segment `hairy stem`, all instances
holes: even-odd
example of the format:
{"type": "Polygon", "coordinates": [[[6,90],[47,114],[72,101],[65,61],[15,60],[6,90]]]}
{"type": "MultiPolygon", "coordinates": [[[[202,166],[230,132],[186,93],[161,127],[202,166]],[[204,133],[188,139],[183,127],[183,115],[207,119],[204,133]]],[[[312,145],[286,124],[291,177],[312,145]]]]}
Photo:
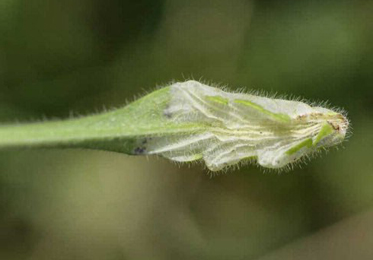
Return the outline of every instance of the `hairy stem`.
{"type": "Polygon", "coordinates": [[[41,147],[62,148],[85,148],[107,150],[132,154],[134,142],[142,137],[157,136],[188,131],[192,128],[199,128],[195,125],[179,124],[175,124],[165,121],[163,112],[169,101],[169,87],[155,91],[123,108],[100,114],[80,118],[61,121],[56,121],[0,126],[0,149],[43,148],[41,147]]]}

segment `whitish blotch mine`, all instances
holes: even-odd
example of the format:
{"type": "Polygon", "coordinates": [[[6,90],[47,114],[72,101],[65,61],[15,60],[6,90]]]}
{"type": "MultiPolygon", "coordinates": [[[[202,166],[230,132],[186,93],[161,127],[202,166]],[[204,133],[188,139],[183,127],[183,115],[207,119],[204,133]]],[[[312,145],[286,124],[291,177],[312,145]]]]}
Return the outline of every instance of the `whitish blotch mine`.
{"type": "Polygon", "coordinates": [[[170,85],[170,101],[163,113],[166,120],[176,124],[194,124],[199,126],[196,131],[164,136],[155,137],[148,141],[144,150],[140,146],[136,153],[157,154],[179,162],[189,162],[203,159],[210,171],[218,171],[237,164],[242,161],[250,161],[254,158],[259,165],[268,168],[283,168],[289,166],[305,157],[313,154],[321,149],[339,144],[344,140],[349,123],[344,115],[332,110],[315,106],[311,106],[303,102],[265,97],[241,93],[231,93],[193,81],[182,82],[170,85]]]}

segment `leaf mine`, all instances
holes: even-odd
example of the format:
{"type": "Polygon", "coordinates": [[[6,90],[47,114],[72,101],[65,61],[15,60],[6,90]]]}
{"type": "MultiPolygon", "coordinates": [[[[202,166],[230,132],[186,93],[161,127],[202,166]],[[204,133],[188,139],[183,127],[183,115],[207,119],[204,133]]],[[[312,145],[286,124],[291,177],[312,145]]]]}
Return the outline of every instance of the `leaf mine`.
{"type": "Polygon", "coordinates": [[[245,161],[251,161],[254,157],[257,163],[263,167],[277,169],[287,167],[307,156],[311,155],[320,150],[340,143],[344,140],[348,126],[348,121],[344,115],[326,108],[313,107],[303,102],[265,97],[241,93],[231,93],[193,81],[171,84],[169,92],[170,100],[168,105],[163,112],[167,120],[177,125],[194,124],[199,126],[198,130],[181,134],[174,134],[156,137],[149,141],[146,148],[147,154],[157,154],[178,162],[187,162],[202,160],[211,171],[218,171],[245,161]]]}

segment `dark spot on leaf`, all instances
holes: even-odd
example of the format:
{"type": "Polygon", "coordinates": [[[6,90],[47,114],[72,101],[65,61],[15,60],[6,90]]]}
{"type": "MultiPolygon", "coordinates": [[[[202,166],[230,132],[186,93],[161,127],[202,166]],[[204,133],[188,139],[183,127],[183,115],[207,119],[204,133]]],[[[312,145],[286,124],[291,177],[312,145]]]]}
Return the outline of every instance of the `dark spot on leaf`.
{"type": "Polygon", "coordinates": [[[172,118],[172,114],[167,107],[163,112],[163,115],[167,118],[169,119],[172,118]]]}
{"type": "Polygon", "coordinates": [[[146,149],[145,147],[136,147],[134,151],[134,154],[137,155],[143,155],[145,153],[146,149]]]}
{"type": "Polygon", "coordinates": [[[171,119],[172,118],[172,114],[168,112],[164,112],[164,116],[169,119],[171,119]]]}

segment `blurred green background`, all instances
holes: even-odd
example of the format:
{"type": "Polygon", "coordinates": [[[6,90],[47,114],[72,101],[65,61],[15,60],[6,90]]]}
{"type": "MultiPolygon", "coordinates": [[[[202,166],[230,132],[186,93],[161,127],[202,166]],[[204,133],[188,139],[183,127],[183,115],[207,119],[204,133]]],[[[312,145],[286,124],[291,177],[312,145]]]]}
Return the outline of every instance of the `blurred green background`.
{"type": "Polygon", "coordinates": [[[120,106],[140,95],[173,80],[179,81],[192,78],[248,89],[257,89],[303,97],[313,100],[325,100],[348,111],[353,128],[353,135],[343,148],[313,160],[302,168],[286,173],[265,173],[253,166],[210,179],[201,166],[178,167],[166,160],[152,157],[132,157],[116,153],[82,150],[34,150],[0,152],[0,259],[294,259],[373,259],[373,148],[373,1],[360,0],[268,1],[233,0],[139,0],[135,1],[115,0],[0,0],[0,123],[21,122],[89,114],[120,106]]]}

